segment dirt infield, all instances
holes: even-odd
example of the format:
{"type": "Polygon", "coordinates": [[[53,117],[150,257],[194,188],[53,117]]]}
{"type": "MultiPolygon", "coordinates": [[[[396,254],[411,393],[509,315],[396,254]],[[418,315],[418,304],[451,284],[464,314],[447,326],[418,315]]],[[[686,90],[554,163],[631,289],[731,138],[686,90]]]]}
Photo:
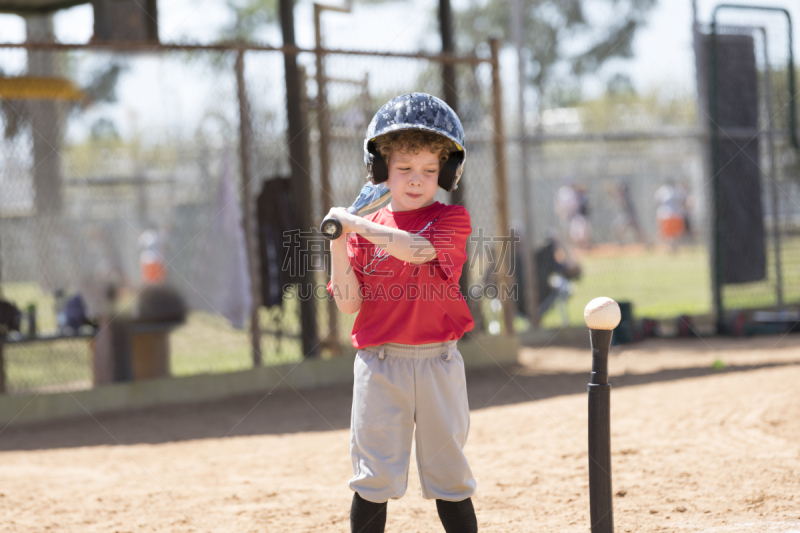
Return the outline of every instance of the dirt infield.
{"type": "MultiPolygon", "coordinates": [[[[348,511],[352,494],[345,484],[350,475],[348,427],[351,394],[348,386],[298,393],[288,391],[209,404],[157,409],[49,424],[7,427],[0,435],[0,532],[68,531],[83,532],[349,532],[348,511]]],[[[730,340],[653,341],[612,351],[612,441],[616,532],[691,531],[715,532],[800,531],[800,336],[730,340]],[[711,369],[716,358],[728,364],[725,371],[711,369]]],[[[526,349],[521,352],[521,366],[469,373],[472,427],[466,451],[479,484],[474,500],[482,532],[589,532],[586,442],[586,385],[590,368],[589,351],[563,348],[526,349]]],[[[407,496],[390,504],[387,532],[442,532],[433,503],[420,498],[416,470],[412,465],[407,496]]]]}

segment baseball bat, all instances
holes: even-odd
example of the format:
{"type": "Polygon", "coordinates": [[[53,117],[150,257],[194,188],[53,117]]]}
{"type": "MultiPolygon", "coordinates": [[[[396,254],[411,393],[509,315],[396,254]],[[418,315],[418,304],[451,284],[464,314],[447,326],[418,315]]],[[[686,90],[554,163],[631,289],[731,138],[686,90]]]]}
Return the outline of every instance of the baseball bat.
{"type": "MultiPolygon", "coordinates": [[[[351,214],[358,215],[366,211],[381,205],[391,198],[390,190],[386,183],[377,184],[367,183],[361,190],[359,194],[351,206],[347,208],[347,212],[351,214]]],[[[338,219],[332,218],[327,218],[321,223],[320,230],[325,239],[336,240],[342,233],[342,226],[338,219]]]]}

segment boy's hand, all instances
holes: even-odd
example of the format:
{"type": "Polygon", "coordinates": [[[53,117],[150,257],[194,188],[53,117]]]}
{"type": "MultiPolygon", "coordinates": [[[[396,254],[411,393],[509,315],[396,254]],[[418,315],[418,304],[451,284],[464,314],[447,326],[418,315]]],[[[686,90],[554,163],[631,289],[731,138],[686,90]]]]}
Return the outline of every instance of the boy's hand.
{"type": "Polygon", "coordinates": [[[355,220],[357,217],[347,212],[346,208],[337,207],[333,207],[324,218],[325,219],[332,218],[338,220],[342,226],[342,233],[336,240],[341,239],[345,234],[354,230],[355,220]]]}

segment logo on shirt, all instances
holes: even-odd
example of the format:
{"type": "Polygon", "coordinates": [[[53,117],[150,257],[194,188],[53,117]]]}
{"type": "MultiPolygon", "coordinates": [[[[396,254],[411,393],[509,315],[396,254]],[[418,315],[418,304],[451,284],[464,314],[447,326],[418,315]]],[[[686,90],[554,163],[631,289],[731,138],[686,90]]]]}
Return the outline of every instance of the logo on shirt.
{"type": "MultiPolygon", "coordinates": [[[[364,275],[392,276],[394,272],[390,271],[377,271],[378,267],[391,256],[386,250],[375,244],[372,248],[373,252],[369,262],[365,264],[362,271],[364,275]]],[[[408,232],[412,234],[418,235],[428,229],[432,224],[438,220],[438,216],[430,221],[421,229],[415,232],[408,232]]],[[[417,265],[412,275],[417,275],[419,271],[419,265],[417,265]]]]}

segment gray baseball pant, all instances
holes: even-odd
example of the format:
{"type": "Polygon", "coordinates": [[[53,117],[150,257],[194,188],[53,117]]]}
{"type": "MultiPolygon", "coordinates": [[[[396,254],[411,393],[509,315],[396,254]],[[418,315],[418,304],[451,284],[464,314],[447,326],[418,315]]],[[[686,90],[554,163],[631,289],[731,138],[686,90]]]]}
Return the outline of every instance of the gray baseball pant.
{"type": "Polygon", "coordinates": [[[402,497],[406,493],[412,441],[415,433],[417,463],[423,498],[461,501],[475,494],[476,483],[463,450],[467,440],[470,422],[463,360],[454,340],[442,343],[411,345],[389,343],[359,350],[354,363],[355,382],[351,422],[351,454],[354,476],[348,485],[366,500],[378,503],[402,497]]]}

